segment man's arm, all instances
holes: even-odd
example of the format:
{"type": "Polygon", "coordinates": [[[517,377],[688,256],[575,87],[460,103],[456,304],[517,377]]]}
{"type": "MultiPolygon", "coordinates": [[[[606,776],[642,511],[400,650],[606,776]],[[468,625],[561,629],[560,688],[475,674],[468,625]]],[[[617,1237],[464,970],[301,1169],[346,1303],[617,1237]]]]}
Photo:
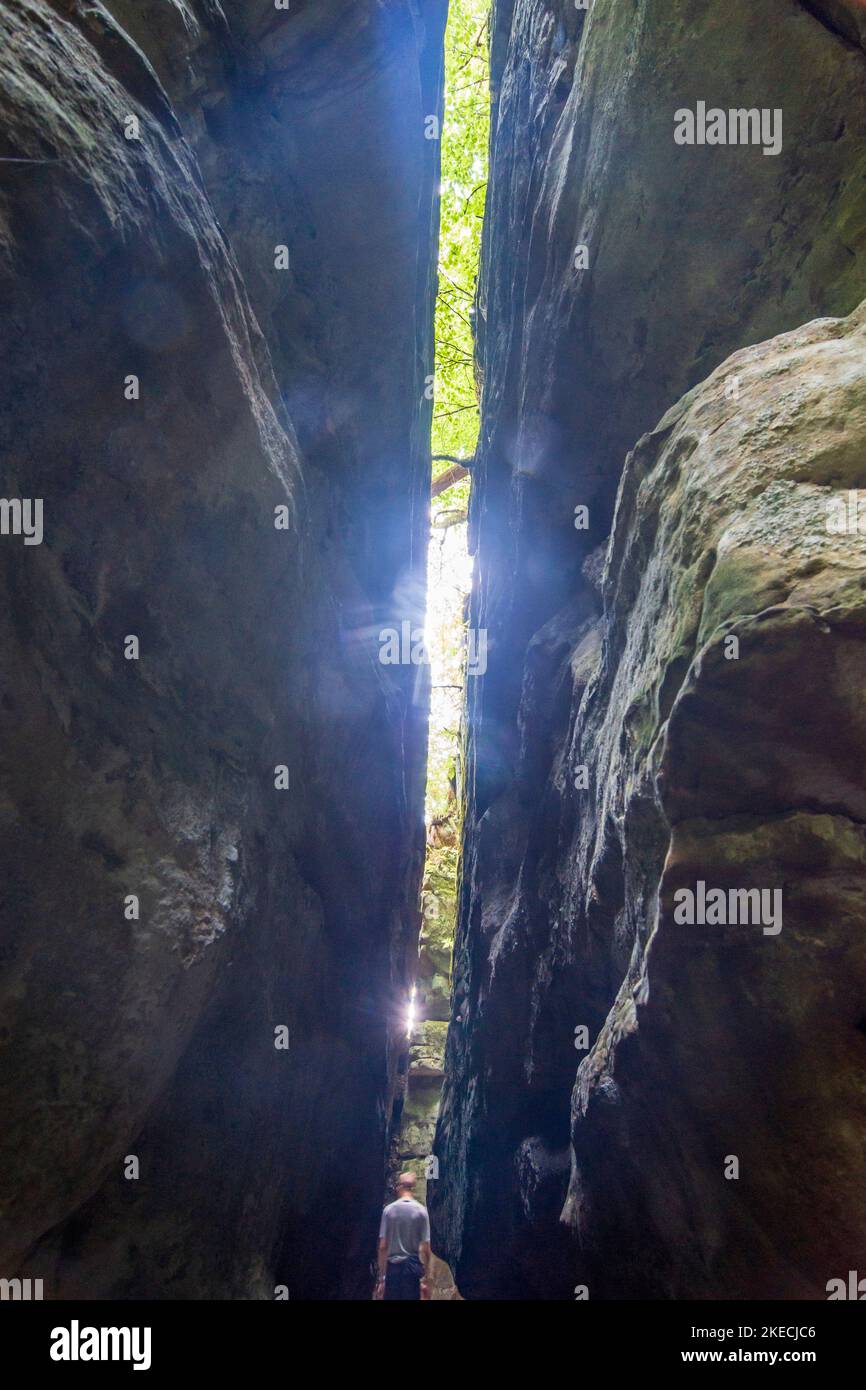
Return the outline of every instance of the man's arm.
{"type": "Polygon", "coordinates": [[[418,1256],[423,1268],[423,1274],[421,1284],[421,1299],[426,1300],[430,1295],[429,1281],[430,1275],[432,1254],[430,1242],[430,1228],[429,1215],[426,1208],[422,1206],[423,1218],[419,1232],[420,1238],[418,1252],[418,1256]]]}
{"type": "Polygon", "coordinates": [[[420,1296],[423,1301],[427,1301],[433,1296],[430,1283],[432,1254],[429,1240],[421,1242],[419,1246],[419,1258],[423,1267],[423,1273],[420,1285],[420,1296]]]}
{"type": "Polygon", "coordinates": [[[378,1277],[376,1291],[376,1297],[381,1298],[384,1288],[385,1275],[389,1248],[389,1240],[385,1237],[380,1237],[378,1244],[377,1260],[378,1270],[378,1277]]]}

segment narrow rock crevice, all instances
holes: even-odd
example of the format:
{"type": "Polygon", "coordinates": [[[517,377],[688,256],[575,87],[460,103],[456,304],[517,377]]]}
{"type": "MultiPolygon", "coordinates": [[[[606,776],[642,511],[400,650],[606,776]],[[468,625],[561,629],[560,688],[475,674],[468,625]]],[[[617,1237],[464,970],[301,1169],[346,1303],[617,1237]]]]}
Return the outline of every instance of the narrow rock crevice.
{"type": "Polygon", "coordinates": [[[432,1215],[433,1300],[821,1300],[861,1259],[864,1199],[866,509],[861,487],[866,436],[866,7],[851,0],[728,0],[724,6],[626,0],[453,0],[428,0],[0,0],[0,648],[0,1113],[0,1281],[40,1279],[51,1300],[371,1300],[382,1199],[397,1167],[416,1170],[432,1215]]]}
{"type": "MultiPolygon", "coordinates": [[[[844,693],[859,661],[859,551],[827,531],[827,487],[854,487],[860,389],[849,374],[861,329],[850,313],[864,296],[863,243],[863,96],[859,55],[804,13],[762,4],[729,5],[723,19],[690,6],[593,5],[581,23],[556,0],[518,0],[493,6],[494,125],[482,280],[484,401],[470,516],[477,569],[471,622],[488,629],[489,671],[469,690],[469,773],[455,970],[460,1018],[450,1028],[437,1148],[444,1177],[433,1197],[434,1227],[465,1298],[595,1298],[822,1297],[828,1279],[856,1259],[855,1216],[845,1200],[826,1200],[824,1174],[855,1169],[828,1111],[826,1145],[798,1133],[814,1099],[795,1044],[833,1057],[835,1101],[850,1121],[857,1112],[853,1019],[799,1013],[804,999],[863,980],[856,942],[856,825],[832,819],[841,806],[859,818],[860,724],[844,693]],[[710,885],[783,887],[788,905],[776,955],[770,937],[675,925],[673,893],[700,878],[710,885]],[[698,101],[722,109],[750,105],[784,113],[781,152],[677,146],[674,112],[698,101]],[[534,1207],[539,1133],[531,1102],[515,1107],[538,1062],[551,1082],[546,1113],[571,1116],[569,1196],[534,1207]],[[549,728],[545,711],[525,702],[545,625],[563,625],[567,717],[549,728]],[[807,1173],[786,1181],[783,1145],[810,1154],[807,1173]],[[584,561],[605,550],[601,613],[584,561]],[[723,1156],[734,1153],[748,1181],[726,1182],[723,1156]],[[537,748],[529,796],[522,781],[525,748],[537,748]],[[808,612],[825,608],[841,615],[828,632],[808,612]],[[725,660],[726,637],[739,637],[739,659],[725,660]],[[497,1231],[499,1258],[489,1260],[489,1231],[497,1231]],[[749,1078],[750,1059],[760,1058],[762,1082],[749,1078]]],[[[539,1164],[558,1194],[563,1180],[552,1159],[539,1164]]]]}

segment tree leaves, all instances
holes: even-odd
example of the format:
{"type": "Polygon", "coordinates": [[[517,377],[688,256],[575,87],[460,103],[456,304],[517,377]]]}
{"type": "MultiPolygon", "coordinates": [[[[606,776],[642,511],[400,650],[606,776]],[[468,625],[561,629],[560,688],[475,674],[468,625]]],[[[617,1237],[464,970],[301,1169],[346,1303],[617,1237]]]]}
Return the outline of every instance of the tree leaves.
{"type": "MultiPolygon", "coordinates": [[[[488,0],[451,0],[446,38],[445,73],[445,107],[442,135],[441,214],[438,293],[436,308],[436,350],[433,452],[471,460],[477,440],[479,416],[475,384],[472,314],[481,238],[480,193],[486,187],[489,117],[488,0]]],[[[469,481],[463,480],[447,492],[449,505],[466,505],[469,481]]]]}

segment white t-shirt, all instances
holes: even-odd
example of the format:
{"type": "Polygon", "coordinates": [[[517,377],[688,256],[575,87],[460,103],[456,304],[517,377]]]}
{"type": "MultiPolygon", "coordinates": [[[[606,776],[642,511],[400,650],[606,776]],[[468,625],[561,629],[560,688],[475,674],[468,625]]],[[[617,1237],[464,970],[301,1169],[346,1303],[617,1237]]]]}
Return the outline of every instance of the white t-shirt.
{"type": "Polygon", "coordinates": [[[425,1207],[414,1199],[400,1198],[384,1208],[380,1226],[379,1238],[388,1240],[388,1262],[401,1262],[413,1256],[417,1258],[420,1245],[430,1240],[429,1216],[425,1207]]]}

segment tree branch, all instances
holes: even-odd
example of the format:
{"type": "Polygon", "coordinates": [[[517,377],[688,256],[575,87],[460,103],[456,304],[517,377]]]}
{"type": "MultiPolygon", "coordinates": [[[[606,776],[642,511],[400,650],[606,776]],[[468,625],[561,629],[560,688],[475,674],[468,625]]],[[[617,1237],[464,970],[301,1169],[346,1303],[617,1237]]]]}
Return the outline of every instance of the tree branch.
{"type": "Polygon", "coordinates": [[[474,188],[465,201],[463,207],[463,213],[465,213],[472,198],[476,193],[487,186],[487,179],[474,188]]]}
{"type": "Polygon", "coordinates": [[[438,496],[454,484],[469,475],[469,469],[462,462],[455,460],[452,466],[432,480],[431,487],[431,500],[438,496]]]}

